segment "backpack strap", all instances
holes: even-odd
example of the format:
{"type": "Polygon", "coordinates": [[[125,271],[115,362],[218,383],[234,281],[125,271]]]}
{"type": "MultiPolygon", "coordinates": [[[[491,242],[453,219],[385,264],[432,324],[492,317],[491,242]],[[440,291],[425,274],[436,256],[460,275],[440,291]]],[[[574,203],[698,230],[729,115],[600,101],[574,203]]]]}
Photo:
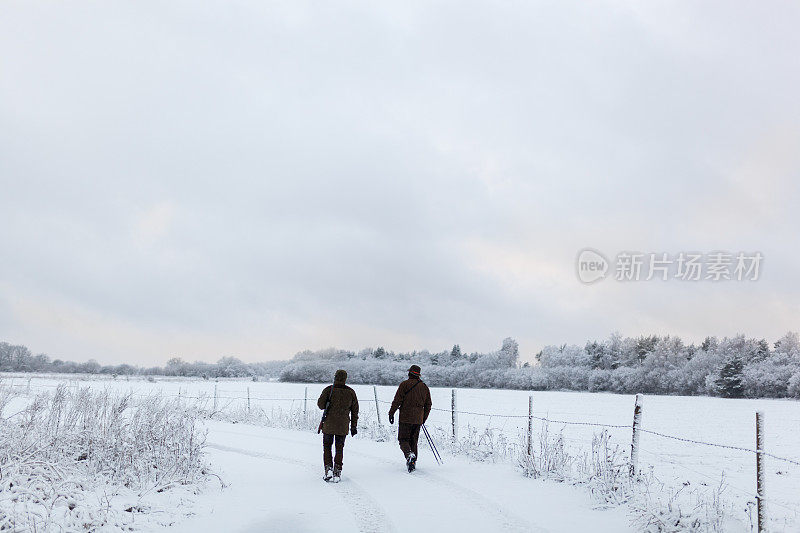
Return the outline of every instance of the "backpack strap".
{"type": "Polygon", "coordinates": [[[400,407],[401,409],[406,396],[418,385],[423,382],[420,380],[419,380],[410,388],[409,388],[403,396],[403,400],[400,404],[400,407]]]}

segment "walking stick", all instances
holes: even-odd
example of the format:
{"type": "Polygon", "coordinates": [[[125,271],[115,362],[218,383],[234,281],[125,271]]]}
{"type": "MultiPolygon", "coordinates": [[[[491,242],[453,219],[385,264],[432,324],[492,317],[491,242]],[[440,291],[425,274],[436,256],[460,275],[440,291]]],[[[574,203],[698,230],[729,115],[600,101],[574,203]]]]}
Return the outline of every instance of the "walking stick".
{"type": "Polygon", "coordinates": [[[428,442],[435,459],[439,465],[443,465],[443,462],[439,453],[425,425],[423,423],[422,428],[425,436],[428,442]]]}
{"type": "Polygon", "coordinates": [[[425,434],[433,453],[436,460],[438,464],[442,465],[443,461],[437,447],[436,447],[434,442],[427,429],[425,426],[423,426],[425,434]]]}

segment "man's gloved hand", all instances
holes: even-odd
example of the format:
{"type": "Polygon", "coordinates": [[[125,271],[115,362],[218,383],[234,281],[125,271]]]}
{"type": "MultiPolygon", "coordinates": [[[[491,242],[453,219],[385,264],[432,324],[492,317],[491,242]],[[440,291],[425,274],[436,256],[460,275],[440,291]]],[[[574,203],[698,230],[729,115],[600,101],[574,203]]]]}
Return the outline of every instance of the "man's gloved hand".
{"type": "Polygon", "coordinates": [[[387,416],[389,416],[389,423],[392,424],[394,423],[394,415],[395,414],[391,413],[387,416]]]}
{"type": "Polygon", "coordinates": [[[355,436],[357,433],[357,429],[356,427],[352,427],[351,430],[351,436],[355,436]]]}

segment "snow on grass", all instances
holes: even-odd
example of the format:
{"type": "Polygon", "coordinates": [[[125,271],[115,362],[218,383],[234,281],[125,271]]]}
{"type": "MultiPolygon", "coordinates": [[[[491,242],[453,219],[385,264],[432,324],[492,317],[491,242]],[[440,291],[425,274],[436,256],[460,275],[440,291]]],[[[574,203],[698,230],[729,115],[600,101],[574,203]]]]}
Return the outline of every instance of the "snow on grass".
{"type": "MultiPolygon", "coordinates": [[[[730,532],[747,530],[744,521],[736,519],[733,504],[723,499],[724,483],[709,491],[681,486],[675,488],[658,480],[650,468],[646,474],[631,479],[629,457],[619,444],[613,442],[607,430],[595,432],[588,447],[569,446],[564,437],[564,430],[551,431],[549,421],[544,421],[537,429],[532,446],[532,453],[528,455],[526,435],[511,437],[505,432],[488,426],[482,430],[470,425],[455,438],[439,424],[431,427],[434,444],[450,456],[464,456],[480,462],[501,462],[518,464],[524,476],[564,482],[587,487],[599,509],[627,504],[632,513],[631,523],[637,531],[666,533],[687,531],[730,532]]],[[[295,408],[253,406],[249,408],[232,402],[216,410],[204,409],[207,418],[229,422],[240,422],[284,429],[316,430],[317,414],[295,408]]],[[[375,412],[367,410],[361,414],[359,437],[383,442],[395,439],[393,430],[378,423],[375,412]]],[[[428,448],[427,442],[421,436],[420,448],[428,448]]]]}
{"type": "Polygon", "coordinates": [[[129,394],[85,388],[70,389],[63,385],[27,398],[20,398],[7,386],[0,384],[0,530],[23,531],[74,531],[79,530],[130,531],[157,524],[170,524],[180,517],[180,510],[211,477],[203,460],[204,435],[198,429],[198,411],[177,400],[154,395],[140,400],[129,394]]]}
{"type": "MultiPolygon", "coordinates": [[[[586,486],[600,507],[622,503],[633,512],[636,530],[669,531],[697,530],[718,531],[749,531],[755,515],[755,457],[752,453],[704,446],[642,434],[639,464],[643,482],[633,485],[627,475],[634,397],[628,394],[458,389],[459,424],[457,440],[451,438],[450,389],[431,387],[434,410],[427,425],[443,454],[484,462],[520,466],[527,425],[528,395],[534,396],[534,414],[551,420],[547,425],[537,420],[534,426],[535,460],[562,453],[564,460],[553,462],[551,469],[539,465],[540,477],[586,486]],[[602,436],[600,427],[568,425],[559,421],[622,425],[607,429],[605,442],[593,443],[602,436]],[[548,449],[541,442],[543,433],[548,435],[548,449]]],[[[221,379],[217,382],[176,378],[102,380],[92,376],[92,386],[130,392],[139,397],[160,393],[194,403],[213,419],[315,431],[319,415],[315,400],[326,384],[303,384],[221,379]],[[212,409],[215,388],[217,392],[217,410],[212,409]]],[[[704,397],[645,396],[642,428],[686,438],[750,448],[754,445],[754,414],[757,409],[765,413],[767,452],[796,459],[800,454],[800,433],[795,430],[800,417],[800,403],[789,400],[734,400],[704,397]]],[[[800,515],[794,496],[800,492],[800,468],[767,457],[767,505],[771,531],[797,531],[800,527],[800,515]]],[[[396,387],[377,386],[379,405],[376,413],[372,386],[354,385],[362,406],[357,439],[395,441],[397,426],[388,426],[386,414],[396,387]]],[[[31,391],[50,390],[65,379],[75,380],[81,376],[37,376],[30,383],[31,391]]],[[[28,375],[14,377],[17,390],[28,390],[28,375]]]]}

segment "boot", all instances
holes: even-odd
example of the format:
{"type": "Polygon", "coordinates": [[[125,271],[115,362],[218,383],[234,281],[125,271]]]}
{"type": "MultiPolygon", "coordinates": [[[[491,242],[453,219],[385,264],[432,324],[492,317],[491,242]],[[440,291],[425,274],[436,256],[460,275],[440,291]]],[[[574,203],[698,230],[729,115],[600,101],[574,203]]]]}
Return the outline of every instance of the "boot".
{"type": "Polygon", "coordinates": [[[325,482],[331,481],[331,480],[333,476],[333,472],[332,467],[326,465],[325,468],[325,473],[323,478],[325,482]]]}
{"type": "Polygon", "coordinates": [[[407,468],[409,473],[413,472],[415,470],[416,456],[416,455],[412,452],[411,451],[407,457],[407,468]]]}
{"type": "Polygon", "coordinates": [[[334,483],[339,483],[341,479],[341,467],[334,467],[332,479],[331,481],[334,483]]]}

